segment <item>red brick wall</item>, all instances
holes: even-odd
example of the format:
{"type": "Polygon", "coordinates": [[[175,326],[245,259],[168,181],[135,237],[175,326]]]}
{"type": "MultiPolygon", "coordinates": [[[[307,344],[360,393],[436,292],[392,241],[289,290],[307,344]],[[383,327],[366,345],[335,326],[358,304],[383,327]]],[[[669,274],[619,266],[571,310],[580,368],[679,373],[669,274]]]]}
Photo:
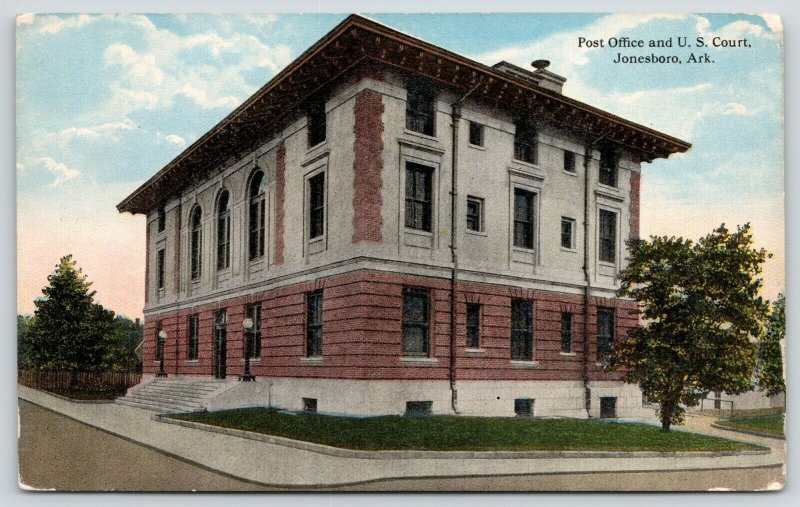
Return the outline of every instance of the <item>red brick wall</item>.
{"type": "Polygon", "coordinates": [[[276,152],[276,185],[275,226],[275,254],[274,261],[276,265],[282,265],[284,261],[284,214],[285,186],[285,155],[286,151],[284,143],[282,141],[276,152]]]}
{"type": "Polygon", "coordinates": [[[381,174],[383,167],[383,108],[382,95],[372,90],[365,90],[357,94],[354,111],[355,116],[354,127],[354,191],[353,206],[354,210],[352,242],[382,242],[381,232],[382,220],[381,214],[382,200],[381,191],[383,187],[381,174]]]}
{"type": "MultiPolygon", "coordinates": [[[[155,354],[155,321],[162,320],[169,337],[165,349],[166,373],[212,375],[214,310],[225,307],[228,311],[227,372],[232,377],[243,372],[244,337],[242,327],[245,304],[262,302],[262,359],[251,364],[251,371],[258,376],[310,377],[359,379],[449,379],[449,280],[391,273],[358,271],[213,304],[147,318],[145,324],[145,374],[158,372],[158,364],[153,361],[155,354]],[[411,365],[402,363],[402,293],[405,286],[428,287],[431,297],[430,342],[431,356],[439,361],[430,365],[411,365]],[[306,341],[306,292],[323,289],[323,360],[321,365],[304,362],[306,341]],[[188,316],[194,313],[201,315],[198,362],[187,362],[188,316]]],[[[583,305],[582,296],[467,282],[461,281],[458,307],[457,362],[458,380],[580,380],[583,360],[583,305]],[[510,362],[511,298],[526,298],[534,300],[534,359],[539,365],[535,368],[516,368],[510,362]],[[475,357],[466,351],[466,302],[482,304],[480,357],[475,357]],[[573,312],[573,356],[561,355],[561,312],[573,312]]],[[[622,338],[638,319],[634,305],[627,301],[594,298],[590,301],[589,322],[589,368],[591,380],[619,379],[619,374],[605,373],[596,364],[596,308],[603,305],[616,308],[617,339],[622,338]]]]}
{"type": "Polygon", "coordinates": [[[639,239],[640,214],[640,194],[641,174],[636,172],[631,172],[631,196],[630,219],[630,237],[633,239],[639,239]]]}

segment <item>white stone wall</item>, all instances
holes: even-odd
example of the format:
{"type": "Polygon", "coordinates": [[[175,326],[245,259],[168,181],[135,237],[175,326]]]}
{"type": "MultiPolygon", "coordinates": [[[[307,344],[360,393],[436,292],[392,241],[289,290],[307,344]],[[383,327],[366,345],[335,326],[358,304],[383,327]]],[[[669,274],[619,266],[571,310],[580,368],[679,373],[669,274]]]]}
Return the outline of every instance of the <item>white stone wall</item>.
{"type": "MultiPolygon", "coordinates": [[[[210,401],[208,410],[219,410],[231,408],[266,406],[290,410],[303,410],[302,398],[316,398],[319,413],[363,416],[402,415],[405,411],[407,401],[433,401],[433,414],[453,415],[448,381],[380,381],[298,378],[260,378],[255,382],[238,382],[210,401]]],[[[534,417],[561,417],[586,418],[583,383],[573,381],[469,381],[457,383],[459,414],[469,416],[514,416],[514,399],[529,398],[534,400],[534,417]]],[[[617,397],[617,418],[655,420],[655,411],[651,408],[642,406],[641,391],[635,386],[610,382],[591,382],[590,386],[592,394],[591,418],[600,418],[600,396],[617,397]]]]}
{"type": "MultiPolygon", "coordinates": [[[[361,268],[387,270],[447,277],[450,265],[451,105],[458,97],[448,92],[438,94],[435,137],[426,136],[405,130],[406,91],[404,77],[387,70],[383,81],[365,80],[344,82],[334,89],[327,103],[327,139],[322,145],[308,149],[305,115],[300,115],[278,136],[238,160],[230,160],[212,177],[189,187],[167,203],[167,231],[158,234],[156,209],[151,213],[149,297],[146,314],[156,313],[195,303],[206,303],[299,281],[361,268]],[[384,109],[383,189],[374,189],[382,195],[382,243],[353,243],[353,110],[356,94],[367,88],[382,94],[384,109]],[[422,233],[404,228],[405,161],[415,161],[435,168],[432,233],[422,233]],[[265,170],[269,179],[266,260],[252,263],[248,260],[247,193],[248,181],[256,165],[265,170]],[[310,243],[307,238],[308,177],[319,171],[326,171],[326,231],[323,240],[310,243]],[[216,200],[223,185],[230,191],[232,200],[231,268],[216,271],[216,200]],[[283,265],[275,265],[276,229],[276,152],[282,140],[286,147],[283,265]],[[190,280],[190,214],[197,204],[203,208],[202,274],[199,280],[190,280]],[[156,288],[156,251],[161,244],[167,246],[166,287],[160,297],[156,288]],[[173,285],[174,231],[180,199],[180,290],[173,285]]],[[[511,115],[467,98],[460,125],[458,222],[462,279],[576,293],[583,292],[583,245],[584,147],[578,139],[543,126],[539,134],[539,161],[536,166],[513,160],[514,123],[511,115]],[[513,247],[511,209],[514,185],[536,191],[535,249],[526,251],[513,247]],[[477,234],[466,231],[466,199],[470,195],[485,199],[485,232],[477,234]],[[568,250],[560,247],[561,216],[575,219],[576,249],[568,250]],[[485,125],[483,148],[473,147],[468,142],[470,120],[485,125]],[[575,152],[575,175],[563,170],[563,150],[575,152]]],[[[611,297],[616,287],[614,277],[624,264],[624,241],[629,237],[630,175],[640,167],[625,156],[620,163],[617,189],[598,185],[599,151],[594,150],[590,164],[589,266],[596,295],[611,297]],[[608,266],[597,261],[597,218],[601,207],[618,212],[617,263],[608,266]]]]}

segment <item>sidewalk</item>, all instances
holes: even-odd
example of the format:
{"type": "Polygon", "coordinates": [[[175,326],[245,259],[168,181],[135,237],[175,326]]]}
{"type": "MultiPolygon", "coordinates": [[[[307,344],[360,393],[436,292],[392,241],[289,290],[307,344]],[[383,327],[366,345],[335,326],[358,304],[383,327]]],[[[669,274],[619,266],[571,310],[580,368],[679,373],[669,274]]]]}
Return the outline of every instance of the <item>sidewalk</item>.
{"type": "Polygon", "coordinates": [[[580,457],[495,459],[489,458],[438,458],[375,459],[334,456],[313,451],[198,429],[157,422],[152,419],[152,412],[116,404],[78,404],[18,385],[19,398],[60,413],[86,424],[160,451],[236,477],[272,486],[302,488],[357,484],[381,479],[567,473],[735,469],[781,465],[785,462],[784,441],[746,436],[710,427],[713,420],[701,417],[688,417],[686,429],[707,434],[748,441],[770,446],[770,454],[704,457],[595,457],[590,453],[580,457]]]}

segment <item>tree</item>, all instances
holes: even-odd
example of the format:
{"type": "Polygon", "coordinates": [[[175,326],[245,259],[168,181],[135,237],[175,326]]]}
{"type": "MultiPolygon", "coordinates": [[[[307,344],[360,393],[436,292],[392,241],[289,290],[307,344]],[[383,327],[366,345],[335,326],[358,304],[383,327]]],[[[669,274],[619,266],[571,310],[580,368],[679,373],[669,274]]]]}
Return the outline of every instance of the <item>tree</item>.
{"type": "Polygon", "coordinates": [[[17,315],[17,327],[18,347],[17,351],[18,361],[18,369],[24,369],[28,368],[31,361],[30,357],[31,353],[30,344],[28,338],[28,332],[33,320],[33,316],[25,314],[17,315]]]}
{"type": "Polygon", "coordinates": [[[760,343],[759,354],[758,384],[770,397],[785,392],[781,346],[781,342],[785,337],[785,296],[781,293],[772,306],[772,310],[767,325],[767,331],[760,343]]]}
{"type": "Polygon", "coordinates": [[[62,257],[54,272],[48,276],[49,285],[42,290],[43,296],[35,301],[36,310],[28,329],[20,339],[20,350],[26,350],[30,367],[42,370],[66,370],[74,372],[85,370],[102,370],[108,368],[113,360],[114,352],[113,336],[114,326],[114,313],[93,302],[95,291],[90,290],[91,284],[71,256],[62,257]]]}
{"type": "Polygon", "coordinates": [[[659,404],[659,416],[664,430],[683,422],[684,406],[696,406],[703,393],[712,390],[735,394],[751,389],[757,354],[756,340],[761,336],[769,305],[758,295],[763,281],[757,277],[763,263],[770,255],[763,249],[755,249],[749,223],[732,232],[723,225],[697,242],[673,237],[652,237],[648,240],[632,240],[628,242],[630,257],[628,267],[620,274],[621,286],[618,295],[630,297],[639,303],[643,324],[633,329],[616,346],[613,368],[623,370],[625,381],[639,384],[647,398],[659,404]]]}

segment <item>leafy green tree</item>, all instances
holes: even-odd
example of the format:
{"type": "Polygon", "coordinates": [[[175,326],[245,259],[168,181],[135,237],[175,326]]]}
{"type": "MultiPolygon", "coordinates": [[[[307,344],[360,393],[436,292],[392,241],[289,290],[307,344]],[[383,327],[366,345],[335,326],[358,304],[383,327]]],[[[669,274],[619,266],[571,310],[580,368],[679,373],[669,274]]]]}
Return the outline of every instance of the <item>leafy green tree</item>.
{"type": "Polygon", "coordinates": [[[18,369],[26,369],[29,365],[31,360],[30,357],[31,354],[30,345],[28,338],[28,332],[33,320],[33,316],[25,314],[17,315],[17,326],[18,348],[17,347],[18,365],[18,369]]]}
{"type": "Polygon", "coordinates": [[[92,371],[107,369],[114,360],[114,313],[93,302],[95,291],[90,290],[91,284],[71,256],[61,258],[54,272],[48,276],[49,285],[42,290],[43,296],[35,301],[35,314],[25,334],[22,347],[27,351],[30,367],[42,370],[92,371]]]}
{"type": "Polygon", "coordinates": [[[770,397],[785,392],[785,386],[783,372],[783,364],[781,348],[781,342],[785,337],[785,296],[781,293],[774,303],[767,325],[767,331],[760,343],[759,354],[758,384],[770,397]]]}
{"type": "Polygon", "coordinates": [[[114,329],[112,341],[114,346],[114,356],[112,369],[116,371],[132,372],[141,370],[141,360],[136,354],[136,350],[142,339],[143,333],[143,325],[138,321],[134,321],[125,316],[117,315],[114,320],[114,329]]]}
{"type": "Polygon", "coordinates": [[[638,383],[647,398],[659,404],[659,416],[664,430],[683,421],[684,406],[696,406],[702,393],[710,390],[736,394],[752,389],[752,379],[757,357],[757,339],[761,336],[769,305],[759,296],[761,266],[770,255],[763,249],[755,249],[749,223],[732,232],[723,225],[697,242],[673,237],[652,237],[648,240],[632,240],[628,242],[630,257],[628,267],[620,274],[621,286],[618,294],[638,301],[642,314],[643,324],[635,328],[616,345],[612,367],[623,370],[626,382],[638,383]]]}

